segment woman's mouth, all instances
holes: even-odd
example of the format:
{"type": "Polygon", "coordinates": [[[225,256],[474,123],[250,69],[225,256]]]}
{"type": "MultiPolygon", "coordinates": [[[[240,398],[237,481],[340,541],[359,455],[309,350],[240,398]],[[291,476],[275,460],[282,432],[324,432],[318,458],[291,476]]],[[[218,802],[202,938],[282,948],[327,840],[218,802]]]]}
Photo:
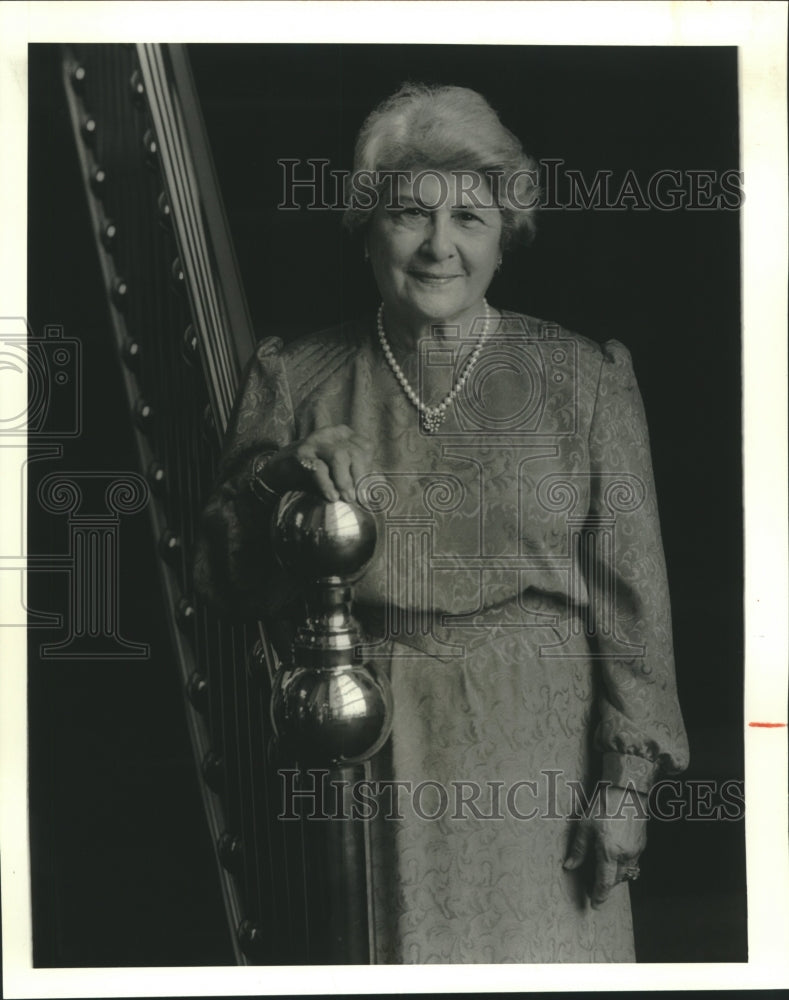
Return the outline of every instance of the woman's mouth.
{"type": "Polygon", "coordinates": [[[435,274],[430,272],[418,271],[413,270],[408,272],[411,277],[424,284],[433,285],[444,285],[462,276],[457,274],[435,274]]]}

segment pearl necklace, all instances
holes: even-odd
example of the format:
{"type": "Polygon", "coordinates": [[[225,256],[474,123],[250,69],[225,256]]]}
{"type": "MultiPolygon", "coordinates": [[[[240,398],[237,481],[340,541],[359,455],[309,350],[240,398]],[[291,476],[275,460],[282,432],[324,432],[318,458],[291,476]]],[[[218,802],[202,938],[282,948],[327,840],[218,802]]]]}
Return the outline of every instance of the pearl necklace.
{"type": "Polygon", "coordinates": [[[489,335],[491,314],[487,301],[483,300],[485,311],[485,319],[482,331],[475,347],[463,368],[454,386],[439,404],[431,407],[423,402],[410,384],[393,355],[384,330],[383,319],[383,302],[379,307],[377,315],[377,330],[384,356],[406,396],[419,412],[423,430],[430,435],[438,430],[446,416],[447,410],[463,386],[479,358],[484,345],[489,335]]]}

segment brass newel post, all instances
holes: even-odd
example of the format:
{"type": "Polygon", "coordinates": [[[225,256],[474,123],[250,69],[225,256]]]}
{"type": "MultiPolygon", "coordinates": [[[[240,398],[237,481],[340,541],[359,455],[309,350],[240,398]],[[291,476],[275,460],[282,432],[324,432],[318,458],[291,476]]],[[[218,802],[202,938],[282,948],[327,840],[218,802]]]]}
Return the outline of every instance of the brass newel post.
{"type": "Polygon", "coordinates": [[[299,795],[313,898],[314,932],[306,948],[311,962],[365,965],[374,959],[370,907],[369,838],[365,820],[353,812],[353,788],[367,775],[366,764],[385,743],[391,728],[392,705],[388,679],[355,654],[362,637],[351,612],[351,584],[360,577],[375,551],[376,529],[372,515],[358,506],[340,501],[331,504],[306,493],[294,492],[283,497],[273,523],[274,548],[281,563],[301,581],[306,600],[306,616],[294,639],[291,662],[283,667],[276,679],[272,699],[272,716],[281,758],[293,762],[299,771],[299,795]]]}

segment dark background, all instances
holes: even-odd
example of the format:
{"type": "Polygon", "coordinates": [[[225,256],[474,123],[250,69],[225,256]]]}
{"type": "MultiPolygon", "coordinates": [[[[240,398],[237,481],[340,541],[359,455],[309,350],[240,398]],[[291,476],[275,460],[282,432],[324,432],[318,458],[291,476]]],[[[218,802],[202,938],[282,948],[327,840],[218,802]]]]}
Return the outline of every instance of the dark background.
{"type": "MultiPolygon", "coordinates": [[[[339,212],[278,211],[283,179],[277,158],[327,158],[334,168],[349,169],[356,131],[370,108],[405,79],[455,83],[481,90],[534,157],[560,159],[589,179],[601,168],[614,171],[615,185],[632,168],[643,185],[657,169],[725,171],[738,168],[736,49],[424,46],[189,46],[189,50],[257,334],[295,335],[374,308],[377,298],[358,243],[341,232],[339,212]]],[[[544,211],[535,244],[509,255],[489,294],[492,304],[546,318],[598,340],[620,339],[630,350],[647,409],[672,597],[679,690],[691,743],[690,781],[742,779],[742,553],[740,428],[739,219],[735,211],[544,211]]],[[[219,964],[231,958],[155,577],[155,559],[144,515],[123,519],[122,633],[152,645],[150,661],[45,665],[37,661],[38,643],[59,637],[31,630],[30,691],[31,818],[36,962],[45,965],[219,964]]],[[[35,332],[55,322],[83,343],[85,430],[46,471],[100,468],[134,469],[135,461],[98,268],[53,47],[30,48],[29,319],[35,332]]],[[[640,961],[737,961],[746,959],[744,826],[741,822],[652,822],[641,881],[631,888],[640,961]]],[[[30,552],[64,551],[63,525],[30,506],[30,552]]],[[[55,575],[31,574],[31,606],[62,611],[65,594],[55,575]]]]}

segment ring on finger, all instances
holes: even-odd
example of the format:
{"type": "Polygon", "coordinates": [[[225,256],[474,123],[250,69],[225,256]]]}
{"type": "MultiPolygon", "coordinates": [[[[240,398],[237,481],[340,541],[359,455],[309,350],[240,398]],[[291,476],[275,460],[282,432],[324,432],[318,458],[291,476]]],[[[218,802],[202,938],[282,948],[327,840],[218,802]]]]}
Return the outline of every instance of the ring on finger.
{"type": "Polygon", "coordinates": [[[622,874],[625,880],[634,881],[638,879],[640,875],[640,869],[638,865],[630,865],[622,869],[622,874]]]}
{"type": "Polygon", "coordinates": [[[301,467],[308,471],[314,472],[317,468],[317,463],[316,459],[312,458],[299,458],[298,461],[301,467]]]}

